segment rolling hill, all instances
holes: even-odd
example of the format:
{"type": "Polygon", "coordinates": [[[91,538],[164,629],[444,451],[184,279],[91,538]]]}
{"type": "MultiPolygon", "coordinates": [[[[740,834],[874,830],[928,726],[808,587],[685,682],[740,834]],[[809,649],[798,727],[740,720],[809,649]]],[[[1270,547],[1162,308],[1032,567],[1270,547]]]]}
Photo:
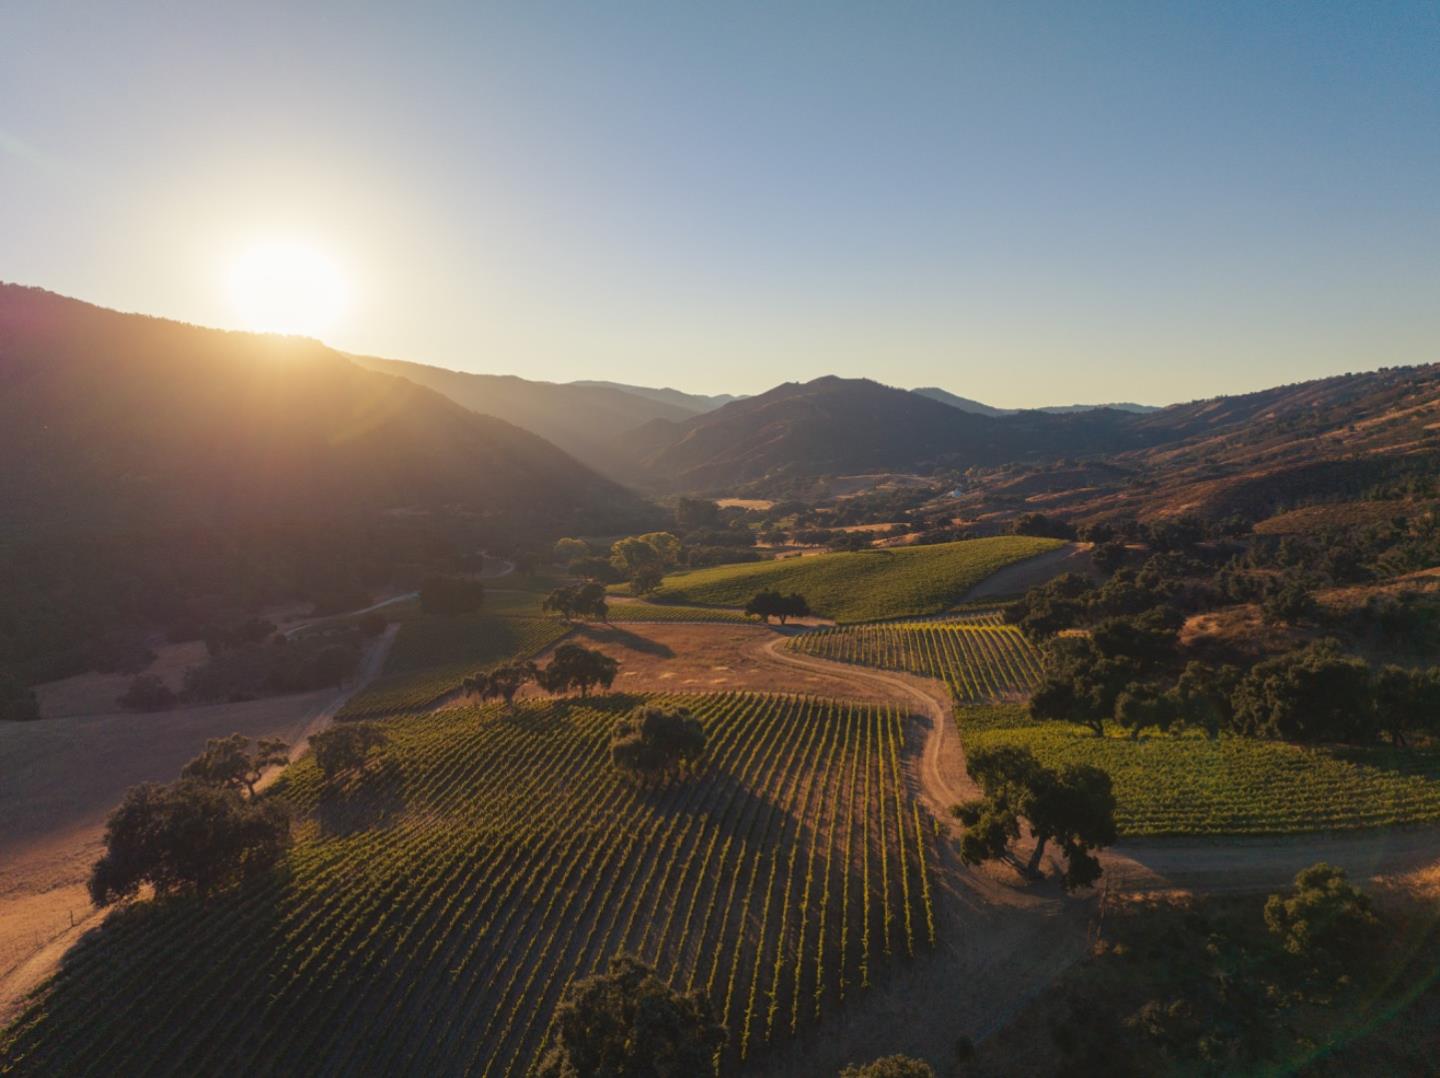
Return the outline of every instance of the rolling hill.
{"type": "Polygon", "coordinates": [[[501,419],[477,415],[406,379],[370,372],[312,340],[228,332],[111,311],[34,289],[0,285],[0,431],[0,531],[10,534],[97,527],[309,517],[348,511],[379,512],[461,504],[488,515],[509,514],[566,527],[579,515],[613,527],[645,517],[644,504],[544,440],[501,419]]]}
{"type": "Polygon", "coordinates": [[[972,399],[956,395],[938,387],[919,387],[911,391],[949,405],[962,411],[995,417],[1015,415],[1024,410],[1031,410],[1055,414],[1065,414],[1108,409],[1117,411],[1144,414],[1159,411],[1160,407],[1129,402],[1119,402],[1089,405],[1081,404],[1042,407],[1034,409],[1010,409],[994,407],[972,399]]]}
{"type": "Polygon", "coordinates": [[[721,489],[758,480],[884,470],[925,470],[938,466],[960,468],[1082,452],[1117,451],[1158,439],[1161,435],[1139,436],[1132,430],[1133,415],[1103,409],[1062,416],[1033,411],[1002,417],[971,414],[925,396],[868,380],[827,376],[805,383],[788,383],[682,422],[656,420],[619,438],[631,462],[626,476],[649,487],[689,490],[721,489]]]}
{"type": "Polygon", "coordinates": [[[112,311],[31,288],[0,284],[0,591],[0,665],[42,680],[95,665],[88,647],[112,634],[246,609],[280,598],[352,593],[400,565],[442,564],[462,551],[562,533],[627,531],[657,522],[654,508],[537,436],[500,419],[478,415],[411,381],[367,370],[312,340],[227,332],[112,311]]]}
{"type": "Polygon", "coordinates": [[[704,408],[690,404],[709,398],[692,398],[672,390],[646,390],[603,383],[555,383],[529,380],[515,376],[459,372],[412,362],[356,355],[350,358],[365,368],[401,377],[434,390],[471,411],[504,419],[551,442],[595,468],[611,473],[616,470],[616,436],[655,419],[682,421],[700,413],[704,408]]]}

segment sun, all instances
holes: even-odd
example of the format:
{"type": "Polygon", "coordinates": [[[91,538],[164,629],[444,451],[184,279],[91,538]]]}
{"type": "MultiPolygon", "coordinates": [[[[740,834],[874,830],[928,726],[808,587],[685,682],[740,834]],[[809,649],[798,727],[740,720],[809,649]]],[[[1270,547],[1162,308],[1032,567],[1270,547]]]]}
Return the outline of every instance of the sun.
{"type": "Polygon", "coordinates": [[[250,247],[231,264],[228,275],[229,296],[236,313],[246,328],[256,331],[318,336],[332,329],[344,313],[348,300],[346,281],[338,266],[321,252],[305,244],[288,242],[268,242],[250,247]]]}

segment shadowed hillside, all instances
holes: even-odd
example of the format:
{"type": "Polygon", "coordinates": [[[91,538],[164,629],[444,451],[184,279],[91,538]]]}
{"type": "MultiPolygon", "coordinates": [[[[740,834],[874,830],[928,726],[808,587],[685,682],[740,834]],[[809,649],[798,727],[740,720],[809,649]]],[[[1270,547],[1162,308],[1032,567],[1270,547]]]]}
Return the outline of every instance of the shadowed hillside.
{"type": "Polygon", "coordinates": [[[664,391],[637,391],[601,383],[556,383],[533,381],[514,376],[468,373],[403,361],[353,355],[354,361],[366,368],[402,377],[440,393],[458,404],[485,415],[498,416],[544,438],[595,467],[614,472],[617,436],[655,419],[683,421],[702,410],[680,400],[687,396],[670,390],[676,400],[663,399],[664,391]]]}
{"type": "Polygon", "coordinates": [[[352,589],[399,560],[414,564],[486,544],[571,531],[608,532],[649,524],[650,507],[545,441],[500,419],[477,415],[412,382],[363,369],[312,340],[225,332],[107,310],[34,289],[0,287],[0,496],[0,585],[10,602],[0,620],[0,666],[56,673],[88,665],[72,655],[80,641],[113,627],[169,620],[204,596],[228,606],[352,589]]]}

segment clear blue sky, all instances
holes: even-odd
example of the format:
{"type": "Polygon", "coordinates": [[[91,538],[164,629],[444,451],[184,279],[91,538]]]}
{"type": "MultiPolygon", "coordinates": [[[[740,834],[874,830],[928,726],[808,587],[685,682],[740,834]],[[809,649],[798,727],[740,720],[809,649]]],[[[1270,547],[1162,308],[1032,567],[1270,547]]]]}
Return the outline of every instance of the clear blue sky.
{"type": "Polygon", "coordinates": [[[0,15],[0,276],[126,309],[243,328],[227,274],[253,243],[298,243],[321,253],[344,279],[348,302],[321,335],[341,347],[454,367],[554,379],[607,378],[707,391],[757,392],[778,381],[839,372],[909,386],[933,384],[1004,406],[1125,399],[1167,402],[1376,366],[1440,360],[1440,3],[752,3],[270,4],[8,2],[0,15]]]}

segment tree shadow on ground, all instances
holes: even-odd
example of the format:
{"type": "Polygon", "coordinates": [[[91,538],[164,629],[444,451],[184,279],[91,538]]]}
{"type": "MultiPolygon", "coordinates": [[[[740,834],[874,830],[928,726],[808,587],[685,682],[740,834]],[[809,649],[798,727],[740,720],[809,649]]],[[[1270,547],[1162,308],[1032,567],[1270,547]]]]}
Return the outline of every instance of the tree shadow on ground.
{"type": "Polygon", "coordinates": [[[674,658],[675,652],[669,646],[613,624],[582,624],[577,627],[576,634],[599,643],[611,643],[635,652],[665,658],[674,658]]]}
{"type": "Polygon", "coordinates": [[[325,837],[343,837],[390,823],[406,807],[402,769],[394,759],[384,758],[370,763],[358,773],[343,781],[331,783],[321,792],[314,815],[325,837]]]}

